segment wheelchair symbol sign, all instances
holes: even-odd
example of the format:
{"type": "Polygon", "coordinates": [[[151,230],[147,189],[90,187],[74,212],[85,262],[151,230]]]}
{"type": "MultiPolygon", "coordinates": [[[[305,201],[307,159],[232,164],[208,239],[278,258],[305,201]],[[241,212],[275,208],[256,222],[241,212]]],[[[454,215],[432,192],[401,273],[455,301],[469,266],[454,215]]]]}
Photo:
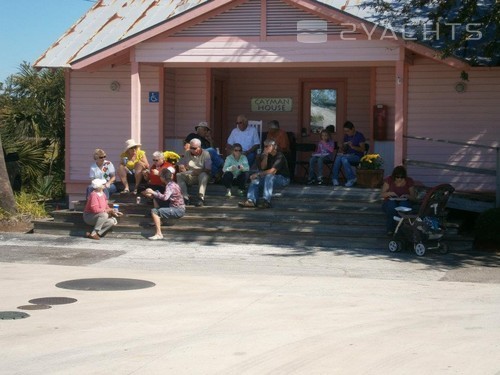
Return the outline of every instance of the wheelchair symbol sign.
{"type": "Polygon", "coordinates": [[[159,101],[159,92],[149,92],[149,102],[152,103],[158,103],[159,101]]]}

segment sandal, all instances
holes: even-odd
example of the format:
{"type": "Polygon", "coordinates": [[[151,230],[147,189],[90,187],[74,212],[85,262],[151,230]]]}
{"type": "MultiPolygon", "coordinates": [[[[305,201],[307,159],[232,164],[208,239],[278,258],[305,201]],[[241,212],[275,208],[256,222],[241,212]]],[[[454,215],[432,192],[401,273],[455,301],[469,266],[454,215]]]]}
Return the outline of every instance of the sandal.
{"type": "Polygon", "coordinates": [[[129,189],[125,189],[120,193],[125,194],[131,193],[130,192],[130,190],[129,189]]]}
{"type": "Polygon", "coordinates": [[[156,234],[150,237],[147,238],[150,240],[163,240],[164,236],[163,238],[163,235],[160,235],[156,234]]]}

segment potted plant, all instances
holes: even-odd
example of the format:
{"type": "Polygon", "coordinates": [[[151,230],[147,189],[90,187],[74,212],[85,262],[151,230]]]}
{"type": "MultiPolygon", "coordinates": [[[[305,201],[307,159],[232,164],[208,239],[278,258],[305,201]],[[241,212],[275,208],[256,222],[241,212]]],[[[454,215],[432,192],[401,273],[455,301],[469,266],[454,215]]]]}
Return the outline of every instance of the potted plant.
{"type": "Polygon", "coordinates": [[[376,188],[381,187],[383,183],[384,171],[382,168],[384,162],[382,157],[378,154],[366,154],[361,158],[358,166],[357,177],[357,185],[363,187],[372,188],[376,188]]]}

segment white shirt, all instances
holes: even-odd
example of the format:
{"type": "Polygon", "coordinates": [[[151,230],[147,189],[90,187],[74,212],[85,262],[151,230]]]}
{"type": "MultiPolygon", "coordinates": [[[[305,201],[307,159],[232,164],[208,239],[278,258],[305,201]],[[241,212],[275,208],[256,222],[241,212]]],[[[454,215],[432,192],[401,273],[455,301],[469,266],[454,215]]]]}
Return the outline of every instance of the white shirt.
{"type": "Polygon", "coordinates": [[[89,176],[91,180],[98,178],[100,179],[104,179],[108,182],[111,178],[111,177],[115,175],[115,168],[112,162],[105,160],[103,164],[102,169],[98,167],[96,163],[93,164],[90,168],[89,176]]]}
{"type": "Polygon", "coordinates": [[[232,145],[235,143],[240,143],[244,152],[249,150],[255,145],[260,145],[260,141],[259,136],[255,127],[248,126],[243,132],[237,127],[233,129],[227,141],[228,145],[232,145]]]}

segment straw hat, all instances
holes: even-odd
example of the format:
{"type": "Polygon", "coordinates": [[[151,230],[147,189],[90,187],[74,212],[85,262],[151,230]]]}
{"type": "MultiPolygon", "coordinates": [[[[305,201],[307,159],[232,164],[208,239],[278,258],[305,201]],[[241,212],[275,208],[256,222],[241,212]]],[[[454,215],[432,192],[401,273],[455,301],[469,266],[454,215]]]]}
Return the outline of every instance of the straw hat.
{"type": "Polygon", "coordinates": [[[126,141],[125,144],[124,152],[131,148],[138,146],[141,146],[141,144],[136,142],[134,139],[130,139],[126,141]]]}
{"type": "Polygon", "coordinates": [[[195,125],[195,131],[197,131],[199,127],[203,127],[208,129],[209,131],[210,129],[210,128],[207,122],[203,121],[204,122],[200,122],[196,127],[195,125]]]}

